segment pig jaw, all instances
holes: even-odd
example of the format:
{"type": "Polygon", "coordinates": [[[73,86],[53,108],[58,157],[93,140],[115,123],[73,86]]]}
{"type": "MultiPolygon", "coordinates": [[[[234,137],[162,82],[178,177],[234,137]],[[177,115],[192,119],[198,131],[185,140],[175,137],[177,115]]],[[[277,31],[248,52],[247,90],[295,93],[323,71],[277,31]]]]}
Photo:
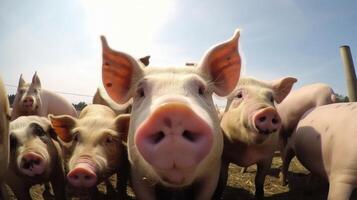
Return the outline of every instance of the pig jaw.
{"type": "Polygon", "coordinates": [[[144,179],[150,179],[150,181],[174,188],[190,185],[197,177],[203,175],[206,171],[203,166],[210,162],[212,166],[219,162],[220,156],[223,148],[223,138],[221,132],[208,124],[214,124],[214,116],[210,116],[208,112],[196,105],[189,98],[178,96],[166,96],[156,99],[150,109],[146,118],[138,122],[131,121],[131,126],[139,128],[130,128],[137,131],[129,135],[129,158],[134,165],[144,167],[138,170],[143,172],[144,179]],[[214,148],[218,156],[214,156],[213,150],[214,148]],[[183,115],[185,117],[175,117],[183,115]],[[172,113],[169,115],[164,113],[172,113]]]}

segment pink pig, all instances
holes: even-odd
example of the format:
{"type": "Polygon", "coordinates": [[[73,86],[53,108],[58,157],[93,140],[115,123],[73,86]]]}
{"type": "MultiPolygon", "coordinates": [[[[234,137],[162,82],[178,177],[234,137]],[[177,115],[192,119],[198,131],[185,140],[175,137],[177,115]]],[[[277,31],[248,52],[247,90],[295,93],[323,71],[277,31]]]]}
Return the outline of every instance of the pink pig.
{"type": "Polygon", "coordinates": [[[239,78],[241,62],[238,52],[238,43],[239,33],[237,30],[231,39],[212,48],[204,55],[202,60],[196,68],[187,66],[163,68],[150,67],[144,68],[143,64],[127,54],[112,50],[108,45],[106,41],[102,36],[103,54],[103,83],[110,97],[116,102],[121,104],[133,97],[133,101],[128,138],[128,154],[131,165],[131,182],[137,199],[150,200],[161,198],[168,198],[176,195],[177,191],[188,190],[192,192],[186,194],[195,199],[204,200],[211,199],[218,181],[221,163],[221,156],[223,149],[223,136],[220,129],[219,122],[212,97],[213,93],[223,96],[228,95],[234,88],[239,78]],[[166,197],[162,197],[165,192],[171,193],[166,197]]]}

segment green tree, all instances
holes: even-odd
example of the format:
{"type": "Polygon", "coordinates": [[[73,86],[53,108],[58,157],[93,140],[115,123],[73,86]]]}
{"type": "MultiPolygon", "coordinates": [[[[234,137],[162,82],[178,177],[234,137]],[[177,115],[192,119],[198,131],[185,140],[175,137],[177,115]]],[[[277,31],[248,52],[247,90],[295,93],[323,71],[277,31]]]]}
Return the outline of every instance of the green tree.
{"type": "Polygon", "coordinates": [[[83,108],[87,106],[88,105],[84,102],[80,102],[76,104],[72,104],[75,108],[77,111],[81,111],[83,108]]]}

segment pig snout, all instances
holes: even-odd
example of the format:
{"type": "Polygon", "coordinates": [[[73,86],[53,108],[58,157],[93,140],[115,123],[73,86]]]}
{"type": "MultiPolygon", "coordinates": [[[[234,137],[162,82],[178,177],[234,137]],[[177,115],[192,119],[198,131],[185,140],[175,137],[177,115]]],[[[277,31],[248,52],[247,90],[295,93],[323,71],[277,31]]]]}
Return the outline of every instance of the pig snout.
{"type": "Polygon", "coordinates": [[[96,169],[96,165],[91,161],[88,159],[79,159],[77,163],[73,169],[69,172],[67,176],[67,181],[68,179],[69,183],[75,187],[84,188],[89,188],[95,186],[97,181],[96,169]]]}
{"type": "Polygon", "coordinates": [[[281,126],[281,120],[277,112],[274,108],[268,107],[270,108],[265,108],[258,111],[253,115],[253,122],[255,127],[260,134],[270,134],[279,130],[281,126]]]}
{"type": "Polygon", "coordinates": [[[23,106],[26,107],[32,107],[34,103],[34,98],[30,96],[27,96],[23,101],[23,106]]]}
{"type": "Polygon", "coordinates": [[[33,176],[42,174],[45,170],[46,166],[46,163],[43,157],[36,153],[31,152],[24,154],[21,159],[20,167],[20,171],[25,174],[29,176],[33,176]]]}
{"type": "Polygon", "coordinates": [[[213,131],[211,127],[188,106],[184,103],[178,103],[164,103],[153,112],[139,127],[136,132],[135,141],[138,150],[145,160],[157,170],[161,171],[165,171],[168,181],[174,183],[181,183],[183,178],[178,171],[183,170],[192,169],[200,163],[211,150],[213,142],[213,131]]]}

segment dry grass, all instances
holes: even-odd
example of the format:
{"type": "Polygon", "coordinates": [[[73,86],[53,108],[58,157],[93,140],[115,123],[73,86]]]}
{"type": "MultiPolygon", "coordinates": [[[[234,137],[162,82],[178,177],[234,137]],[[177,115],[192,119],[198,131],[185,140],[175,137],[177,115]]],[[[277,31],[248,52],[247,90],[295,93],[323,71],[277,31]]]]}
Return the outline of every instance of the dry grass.
{"type": "MultiPolygon", "coordinates": [[[[277,157],[273,161],[272,168],[269,174],[266,178],[265,185],[265,199],[270,200],[321,200],[326,199],[328,188],[328,183],[316,178],[311,179],[306,169],[294,158],[290,166],[289,181],[289,186],[282,186],[279,181],[279,168],[281,165],[281,159],[277,157]]],[[[249,200],[254,199],[254,193],[255,189],[254,182],[254,178],[256,171],[256,167],[254,166],[250,167],[246,173],[240,173],[241,168],[234,165],[230,165],[230,175],[228,181],[228,185],[224,194],[224,200],[234,200],[238,199],[243,200],[249,200]]],[[[37,186],[31,189],[31,194],[34,200],[44,199],[42,197],[43,187],[37,186]]],[[[102,193],[103,199],[110,199],[110,197],[104,197],[105,190],[103,184],[99,188],[102,193]]],[[[357,199],[357,194],[354,194],[351,199],[357,199]]],[[[129,191],[132,200],[134,198],[131,191],[129,191]]],[[[12,195],[11,199],[15,199],[12,195]]]]}

